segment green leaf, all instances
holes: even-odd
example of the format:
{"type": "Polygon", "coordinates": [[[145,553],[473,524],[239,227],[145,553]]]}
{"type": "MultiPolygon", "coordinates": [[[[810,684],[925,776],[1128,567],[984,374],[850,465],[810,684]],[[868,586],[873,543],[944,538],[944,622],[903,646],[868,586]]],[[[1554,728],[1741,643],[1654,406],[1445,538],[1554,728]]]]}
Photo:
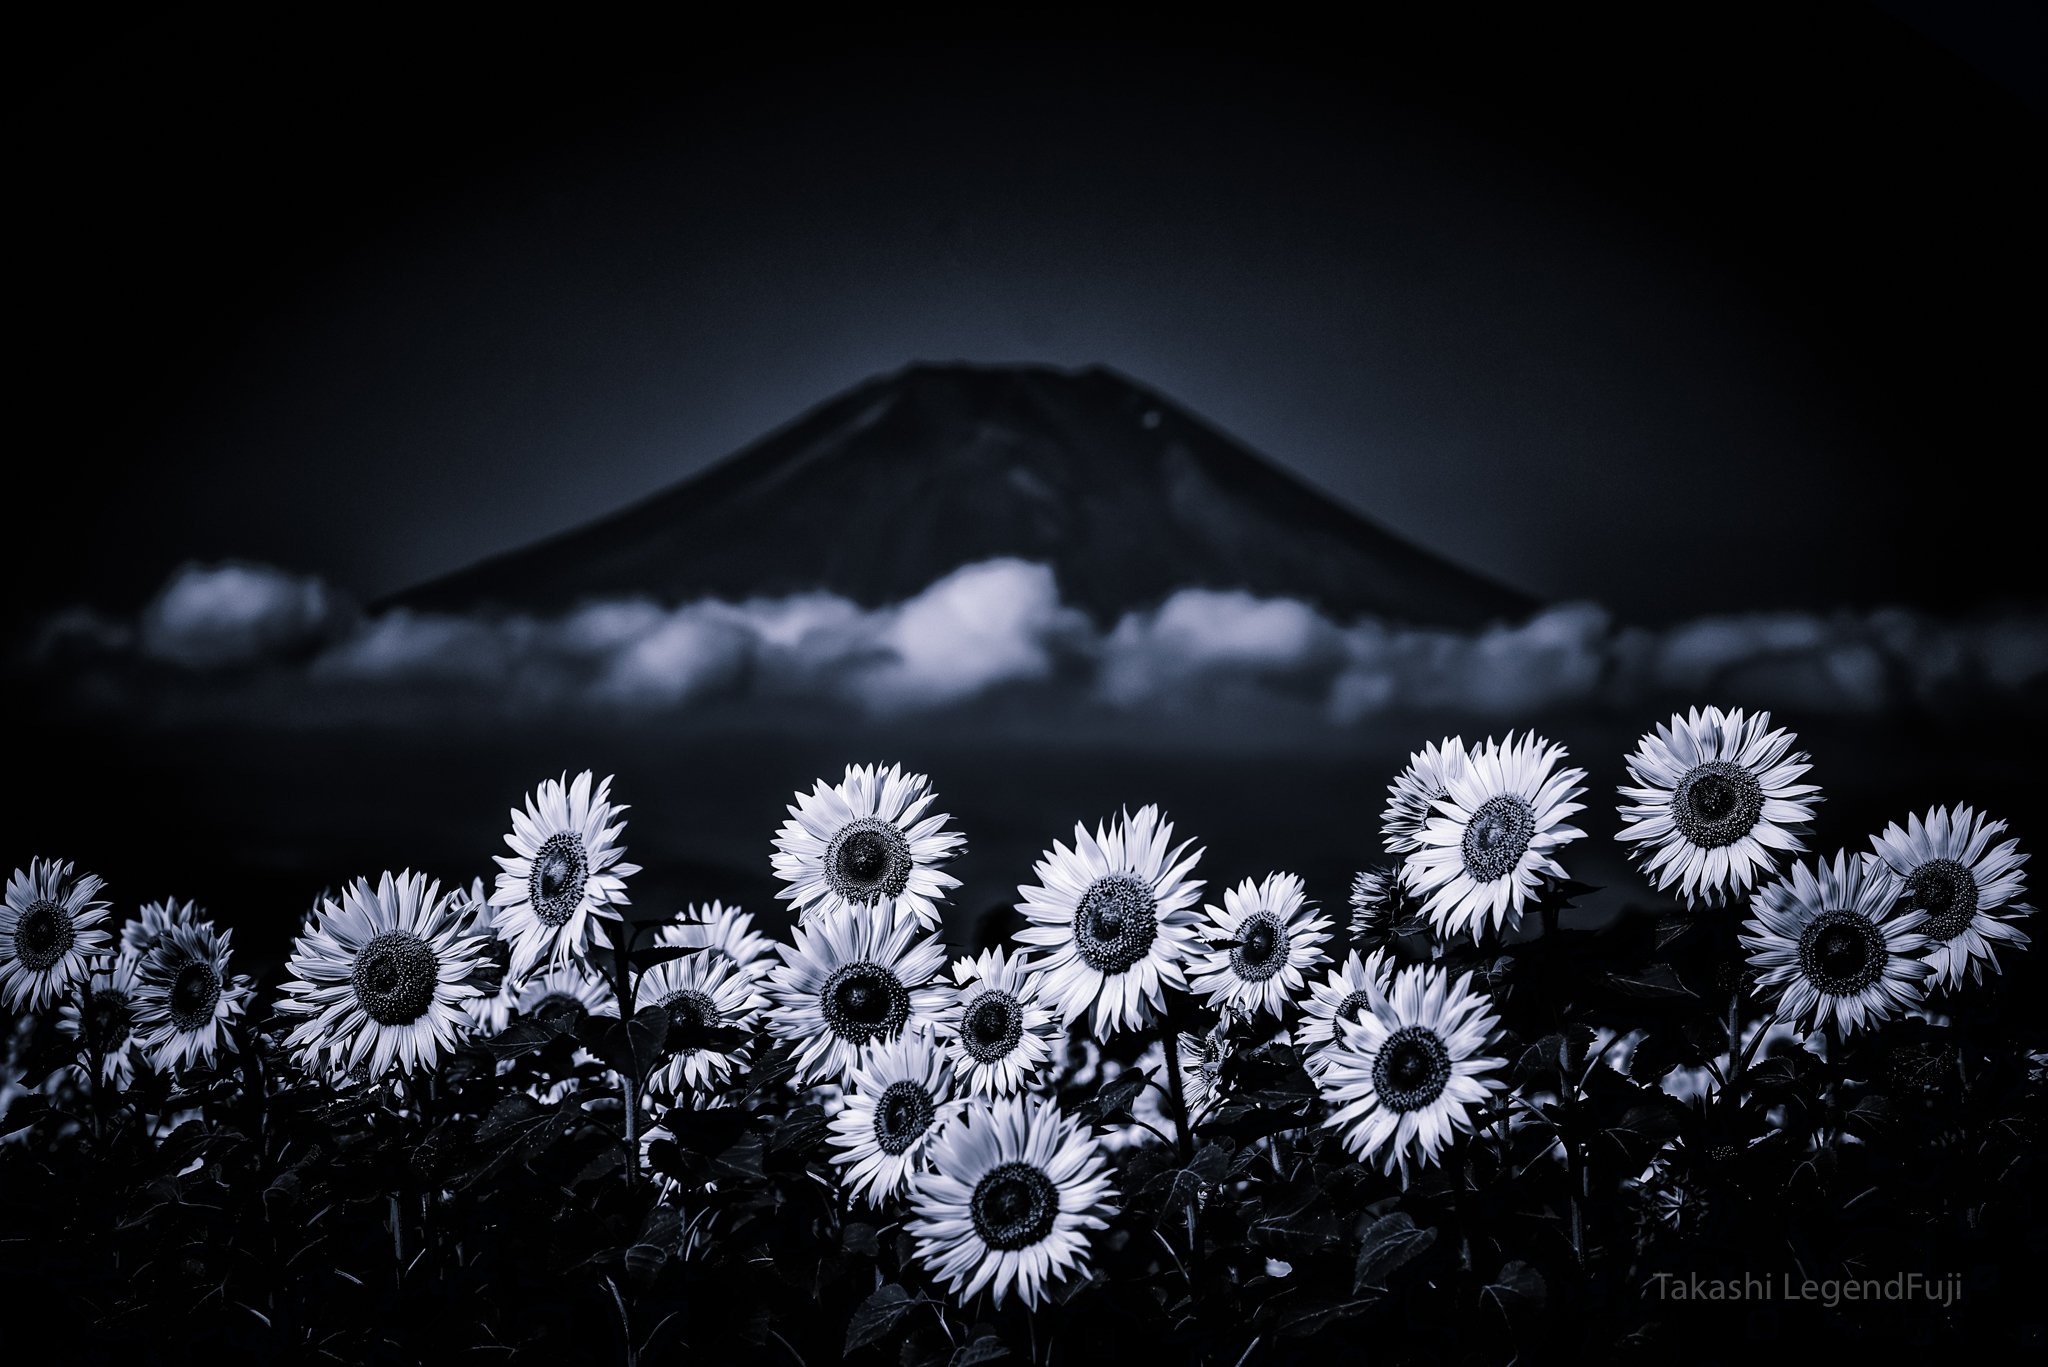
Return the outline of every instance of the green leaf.
{"type": "Polygon", "coordinates": [[[1372,1220],[1364,1229],[1354,1277],[1354,1295],[1369,1289],[1386,1290],[1393,1273],[1429,1249],[1438,1237],[1436,1228],[1418,1228],[1407,1212],[1395,1211],[1372,1220]]]}
{"type": "Polygon", "coordinates": [[[849,1320],[843,1351],[847,1355],[888,1335],[918,1301],[900,1284],[888,1283],[881,1286],[856,1308],[849,1320]]]}

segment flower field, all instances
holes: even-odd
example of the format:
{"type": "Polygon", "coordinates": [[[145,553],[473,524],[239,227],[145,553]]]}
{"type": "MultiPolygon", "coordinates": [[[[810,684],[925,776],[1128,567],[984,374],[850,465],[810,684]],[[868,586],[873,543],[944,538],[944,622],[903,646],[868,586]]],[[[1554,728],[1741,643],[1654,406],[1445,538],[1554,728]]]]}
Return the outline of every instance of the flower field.
{"type": "Polygon", "coordinates": [[[2040,1131],[2047,1051],[2021,849],[2003,822],[1964,804],[1932,805],[1874,831],[1833,829],[1809,758],[1768,714],[1698,708],[1654,726],[1601,772],[1535,733],[1429,742],[1370,804],[1379,828],[1349,889],[1318,889],[1247,850],[1212,850],[1155,807],[1048,816],[1044,853],[999,893],[1017,913],[1004,943],[946,945],[944,910],[966,891],[948,868],[974,836],[921,773],[857,765],[798,794],[761,833],[790,929],[709,898],[668,915],[634,905],[625,776],[546,779],[512,807],[490,881],[382,871],[312,897],[285,962],[250,975],[230,929],[187,900],[125,907],[92,872],[40,856],[14,870],[0,913],[0,1263],[17,1312],[91,1360],[964,1363],[1693,1360],[1767,1348],[1894,1341],[2018,1349],[2043,1323],[2021,1269],[2042,1257],[2040,1131]],[[1641,880],[1633,910],[1593,924],[1569,868],[1590,839],[1616,840],[1641,880]]]}

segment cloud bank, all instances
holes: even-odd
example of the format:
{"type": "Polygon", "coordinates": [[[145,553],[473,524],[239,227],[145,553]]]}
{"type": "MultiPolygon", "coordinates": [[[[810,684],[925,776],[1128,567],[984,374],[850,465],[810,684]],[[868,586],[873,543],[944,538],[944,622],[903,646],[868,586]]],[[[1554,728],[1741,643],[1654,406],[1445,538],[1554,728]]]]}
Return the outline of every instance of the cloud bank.
{"type": "Polygon", "coordinates": [[[903,603],[872,609],[827,593],[667,607],[643,599],[594,603],[562,616],[463,616],[396,609],[365,614],[320,581],[257,565],[185,566],[132,623],[74,611],[47,623],[26,665],[49,680],[150,677],[163,687],[225,697],[242,688],[317,711],[323,700],[402,699],[410,715],[435,707],[641,716],[696,713],[754,702],[835,706],[878,717],[949,708],[1001,696],[1150,717],[1231,717],[1255,707],[1342,727],[1397,711],[1451,710],[1504,719],[1560,708],[1631,706],[1678,697],[1852,715],[2038,700],[2048,691],[2048,614],[2018,612],[1953,622],[1902,611],[1716,616],[1657,631],[1622,626],[1593,604],[1563,604],[1518,623],[1468,633],[1332,620],[1302,601],[1190,589],[1102,630],[1064,601],[1048,566],[1005,558],[961,567],[903,603]]]}

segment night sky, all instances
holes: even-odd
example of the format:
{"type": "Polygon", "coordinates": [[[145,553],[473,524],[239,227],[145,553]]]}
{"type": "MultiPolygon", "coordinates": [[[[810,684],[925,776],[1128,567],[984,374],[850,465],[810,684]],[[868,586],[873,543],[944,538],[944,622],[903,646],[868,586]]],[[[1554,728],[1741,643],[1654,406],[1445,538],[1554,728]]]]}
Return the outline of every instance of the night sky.
{"type": "Polygon", "coordinates": [[[63,32],[15,52],[17,418],[47,492],[10,508],[15,614],[81,598],[122,605],[188,557],[244,556],[321,574],[372,597],[600,514],[686,476],[846,386],[914,360],[1106,362],[1157,388],[1414,541],[1544,598],[1595,597],[1640,620],[1730,608],[1909,602],[1945,610],[2040,594],[2030,507],[1992,485],[1987,462],[2039,451],[2041,103],[2014,46],[2033,32],[2006,7],[1925,29],[1870,6],[1702,10],[1684,19],[1454,18],[1298,48],[1242,37],[1106,44],[922,44],[820,35],[767,47],[608,29],[271,27],[199,17],[63,32]]]}

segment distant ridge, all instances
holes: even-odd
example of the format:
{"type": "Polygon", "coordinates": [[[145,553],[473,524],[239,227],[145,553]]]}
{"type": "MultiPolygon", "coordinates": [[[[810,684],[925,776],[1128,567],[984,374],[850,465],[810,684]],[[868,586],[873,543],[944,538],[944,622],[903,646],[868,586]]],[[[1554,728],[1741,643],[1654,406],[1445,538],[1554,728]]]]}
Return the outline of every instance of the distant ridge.
{"type": "Polygon", "coordinates": [[[1034,366],[917,365],[855,387],[703,472],[620,512],[409,590],[394,601],[427,609],[558,612],[589,600],[642,597],[673,603],[710,596],[735,599],[824,589],[870,606],[903,600],[962,564],[1008,555],[1051,564],[1065,598],[1103,621],[1156,604],[1179,588],[1203,587],[1305,599],[1339,619],[1367,615],[1417,624],[1469,627],[1528,612],[1530,600],[1400,540],[1153,391],[1106,367],[1070,371],[1034,366]]]}

